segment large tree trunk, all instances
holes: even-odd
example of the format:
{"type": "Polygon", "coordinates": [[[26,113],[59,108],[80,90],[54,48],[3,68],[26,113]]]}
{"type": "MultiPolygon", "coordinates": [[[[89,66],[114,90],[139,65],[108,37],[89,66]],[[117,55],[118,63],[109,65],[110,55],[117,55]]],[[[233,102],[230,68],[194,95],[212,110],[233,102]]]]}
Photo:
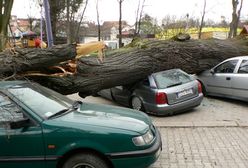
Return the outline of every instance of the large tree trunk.
{"type": "Polygon", "coordinates": [[[0,0],[0,53],[5,47],[7,36],[8,24],[10,19],[11,11],[13,4],[13,0],[0,0]]]}
{"type": "MultiPolygon", "coordinates": [[[[125,48],[107,53],[104,63],[99,62],[96,57],[81,57],[77,62],[77,73],[73,75],[69,75],[62,77],[47,77],[31,76],[30,78],[63,94],[70,94],[80,92],[85,96],[105,88],[132,83],[145,77],[150,73],[173,68],[180,68],[189,73],[198,73],[211,67],[223,60],[230,57],[235,56],[248,54],[248,48],[246,45],[246,41],[230,40],[226,41],[218,40],[191,40],[183,42],[171,41],[163,41],[155,41],[140,42],[134,47],[125,48]]],[[[68,45],[64,46],[59,46],[49,49],[28,49],[20,51],[18,56],[10,57],[10,64],[6,58],[8,54],[0,53],[0,61],[3,61],[0,65],[0,73],[9,74],[13,71],[12,67],[16,67],[18,73],[37,69],[41,70],[48,66],[57,65],[59,62],[71,59],[76,55],[75,45],[68,45]]]]}
{"type": "Polygon", "coordinates": [[[35,49],[37,48],[27,49],[29,48],[23,49],[7,50],[4,52],[0,52],[0,76],[4,77],[13,74],[17,74],[24,73],[28,71],[42,71],[46,69],[51,66],[58,65],[59,62],[61,62],[69,60],[75,58],[76,52],[76,45],[59,45],[51,48],[43,49],[35,49]]]}
{"type": "Polygon", "coordinates": [[[230,24],[230,29],[228,37],[230,38],[238,36],[237,35],[237,30],[240,19],[241,12],[243,4],[243,0],[232,0],[233,11],[232,14],[232,20],[230,24]],[[239,10],[237,10],[238,6],[239,2],[240,4],[239,10]]]}
{"type": "Polygon", "coordinates": [[[241,44],[236,41],[225,41],[215,40],[195,41],[190,41],[185,42],[165,41],[152,41],[145,43],[139,48],[128,48],[120,50],[116,52],[109,53],[103,64],[99,63],[95,57],[82,57],[78,62],[78,73],[73,76],[69,76],[61,78],[55,77],[50,77],[43,80],[45,85],[64,94],[70,94],[78,92],[88,95],[102,89],[134,82],[145,77],[151,73],[173,68],[180,68],[189,73],[198,73],[215,65],[225,59],[234,56],[248,54],[248,48],[242,44],[241,44]]]}
{"type": "Polygon", "coordinates": [[[202,29],[204,25],[204,20],[206,12],[206,0],[204,0],[204,4],[203,11],[202,15],[201,20],[199,31],[198,38],[201,39],[202,31],[202,29]]]}
{"type": "Polygon", "coordinates": [[[118,0],[119,6],[119,46],[120,48],[123,47],[122,40],[122,4],[124,0],[118,0]]]}

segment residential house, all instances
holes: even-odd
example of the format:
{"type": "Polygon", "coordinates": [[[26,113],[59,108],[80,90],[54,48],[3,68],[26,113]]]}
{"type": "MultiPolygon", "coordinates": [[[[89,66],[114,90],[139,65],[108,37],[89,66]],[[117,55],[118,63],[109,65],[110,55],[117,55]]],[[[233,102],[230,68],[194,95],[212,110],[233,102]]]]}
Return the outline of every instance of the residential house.
{"type": "Polygon", "coordinates": [[[98,41],[98,29],[96,24],[94,23],[96,22],[87,22],[85,23],[81,26],[81,28],[79,34],[79,42],[82,43],[87,43],[93,41],[98,41]]]}
{"type": "MultiPolygon", "coordinates": [[[[105,43],[111,45],[111,48],[118,48],[118,44],[119,26],[119,21],[105,21],[101,26],[101,40],[107,42],[105,43]]],[[[83,24],[82,28],[81,28],[79,41],[82,43],[86,43],[92,41],[97,41],[98,39],[98,29],[97,25],[93,22],[88,22],[83,24]]],[[[131,42],[134,33],[133,28],[132,26],[128,25],[126,21],[123,21],[122,24],[122,33],[123,41],[124,45],[125,45],[131,42]]]]}
{"type": "Polygon", "coordinates": [[[12,37],[21,37],[23,32],[26,32],[33,28],[34,30],[35,32],[38,24],[39,24],[40,20],[32,18],[24,18],[26,19],[21,18],[17,18],[17,16],[13,15],[12,14],[10,21],[10,27],[8,36],[10,37],[14,36],[12,37]]]}

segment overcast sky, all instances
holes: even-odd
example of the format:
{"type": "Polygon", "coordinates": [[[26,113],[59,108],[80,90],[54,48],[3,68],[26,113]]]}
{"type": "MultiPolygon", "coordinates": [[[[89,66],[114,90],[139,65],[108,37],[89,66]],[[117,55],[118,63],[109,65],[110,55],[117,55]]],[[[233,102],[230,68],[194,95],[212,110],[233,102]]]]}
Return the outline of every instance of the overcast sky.
{"type": "MultiPolygon", "coordinates": [[[[175,15],[179,18],[181,17],[185,17],[187,13],[192,17],[199,18],[201,14],[203,8],[203,4],[204,0],[146,0],[144,12],[160,20],[167,15],[175,15]]],[[[232,5],[231,0],[207,0],[206,19],[211,19],[216,21],[220,21],[221,16],[225,16],[227,21],[231,20],[232,5]]],[[[100,18],[101,22],[106,21],[116,21],[119,19],[118,4],[117,0],[99,0],[100,18]]],[[[20,18],[25,18],[29,15],[32,16],[39,17],[39,9],[35,5],[31,3],[31,0],[15,0],[12,12],[12,14],[16,15],[20,18]]],[[[137,8],[138,0],[124,0],[123,5],[123,20],[128,20],[129,24],[133,24],[135,20],[135,15],[137,8]]],[[[86,12],[85,16],[87,20],[96,21],[96,17],[95,0],[89,0],[89,5],[86,12]]],[[[248,0],[244,0],[244,3],[242,11],[242,18],[248,18],[248,0]]]]}

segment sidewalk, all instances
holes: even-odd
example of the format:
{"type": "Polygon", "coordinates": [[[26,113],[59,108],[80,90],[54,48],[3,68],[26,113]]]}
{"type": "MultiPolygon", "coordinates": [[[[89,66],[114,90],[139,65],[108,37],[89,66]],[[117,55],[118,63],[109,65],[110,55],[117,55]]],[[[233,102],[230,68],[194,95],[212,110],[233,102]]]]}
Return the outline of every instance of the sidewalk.
{"type": "Polygon", "coordinates": [[[168,128],[160,128],[163,144],[163,150],[157,162],[149,168],[248,168],[248,128],[234,127],[217,127],[211,128],[207,127],[183,128],[168,128]]]}

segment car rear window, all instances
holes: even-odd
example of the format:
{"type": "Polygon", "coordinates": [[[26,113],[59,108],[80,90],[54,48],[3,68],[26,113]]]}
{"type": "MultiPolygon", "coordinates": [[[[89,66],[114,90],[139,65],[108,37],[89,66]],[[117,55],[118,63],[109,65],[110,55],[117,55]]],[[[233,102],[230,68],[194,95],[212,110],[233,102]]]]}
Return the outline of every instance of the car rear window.
{"type": "Polygon", "coordinates": [[[157,87],[157,88],[162,89],[168,88],[170,87],[177,86],[182,84],[187,83],[194,80],[191,76],[181,70],[177,69],[172,69],[174,70],[170,70],[157,73],[153,74],[153,76],[155,80],[157,87]]]}

